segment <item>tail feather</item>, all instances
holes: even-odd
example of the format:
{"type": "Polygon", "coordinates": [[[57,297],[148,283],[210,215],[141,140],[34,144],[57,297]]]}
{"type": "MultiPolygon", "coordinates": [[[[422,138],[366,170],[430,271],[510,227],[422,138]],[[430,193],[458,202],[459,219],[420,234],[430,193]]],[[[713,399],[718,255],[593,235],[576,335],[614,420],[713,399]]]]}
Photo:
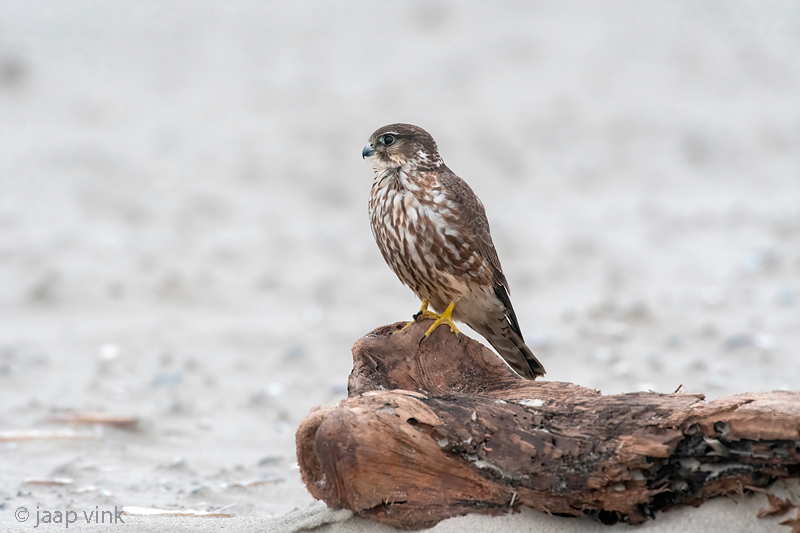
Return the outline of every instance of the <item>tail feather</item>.
{"type": "Polygon", "coordinates": [[[546,373],[543,366],[524,342],[521,336],[513,330],[505,319],[502,327],[496,329],[484,324],[477,327],[470,325],[479,333],[485,337],[498,353],[511,367],[518,374],[529,379],[534,379],[546,373]]]}
{"type": "MultiPolygon", "coordinates": [[[[522,334],[521,330],[508,293],[507,287],[503,283],[493,286],[494,294],[502,305],[502,311],[492,315],[490,313],[489,323],[484,323],[477,326],[466,322],[487,339],[497,352],[511,367],[518,374],[529,379],[534,379],[545,374],[545,369],[525,343],[522,334]]],[[[482,320],[487,320],[485,314],[482,320]]]]}

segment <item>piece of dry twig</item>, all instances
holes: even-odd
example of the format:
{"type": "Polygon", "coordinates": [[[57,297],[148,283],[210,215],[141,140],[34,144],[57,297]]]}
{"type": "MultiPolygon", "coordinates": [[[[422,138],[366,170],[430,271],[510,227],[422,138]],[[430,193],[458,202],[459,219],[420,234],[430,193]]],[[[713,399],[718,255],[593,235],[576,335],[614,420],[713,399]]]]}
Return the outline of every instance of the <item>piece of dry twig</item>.
{"type": "Polygon", "coordinates": [[[244,480],[233,483],[229,486],[234,487],[249,488],[267,484],[275,484],[284,481],[282,478],[273,478],[271,479],[258,479],[244,480]]]}
{"type": "Polygon", "coordinates": [[[44,478],[28,477],[22,483],[35,485],[56,486],[68,485],[73,483],[73,479],[65,477],[44,478]]]}
{"type": "Polygon", "coordinates": [[[14,430],[0,431],[0,442],[36,440],[86,439],[101,439],[103,436],[102,426],[95,426],[93,431],[77,431],[73,429],[43,430],[14,430]]]}
{"type": "Polygon", "coordinates": [[[113,415],[102,413],[86,411],[67,411],[47,418],[46,421],[51,423],[70,424],[108,425],[127,429],[131,429],[137,426],[139,421],[137,417],[121,415],[113,415]]]}
{"type": "Polygon", "coordinates": [[[151,508],[146,508],[130,506],[124,506],[123,509],[124,514],[134,516],[183,516],[206,517],[232,517],[232,513],[227,513],[221,512],[233,506],[231,505],[209,511],[204,511],[188,509],[172,509],[174,510],[151,508]]]}

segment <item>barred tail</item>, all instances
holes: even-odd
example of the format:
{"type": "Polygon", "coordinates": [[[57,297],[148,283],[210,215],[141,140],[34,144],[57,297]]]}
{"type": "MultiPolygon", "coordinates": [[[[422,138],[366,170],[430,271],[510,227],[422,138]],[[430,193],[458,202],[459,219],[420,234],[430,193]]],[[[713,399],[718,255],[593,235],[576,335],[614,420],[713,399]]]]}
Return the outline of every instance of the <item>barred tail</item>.
{"type": "Polygon", "coordinates": [[[507,362],[516,373],[528,379],[534,379],[545,374],[545,369],[524,342],[521,336],[514,332],[507,321],[503,320],[494,327],[487,325],[471,326],[488,340],[501,357],[507,362]]]}

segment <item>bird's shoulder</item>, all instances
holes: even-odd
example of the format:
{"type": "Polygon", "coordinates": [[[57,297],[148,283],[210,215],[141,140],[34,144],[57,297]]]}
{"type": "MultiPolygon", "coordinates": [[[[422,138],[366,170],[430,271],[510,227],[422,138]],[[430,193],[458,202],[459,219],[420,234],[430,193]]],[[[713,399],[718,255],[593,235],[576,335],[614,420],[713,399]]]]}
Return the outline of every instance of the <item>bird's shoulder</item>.
{"type": "Polygon", "coordinates": [[[437,172],[438,181],[449,201],[456,206],[476,243],[480,254],[493,266],[495,283],[507,287],[507,282],[502,270],[501,264],[492,240],[488,219],[482,202],[466,181],[461,178],[443,164],[437,172]]]}

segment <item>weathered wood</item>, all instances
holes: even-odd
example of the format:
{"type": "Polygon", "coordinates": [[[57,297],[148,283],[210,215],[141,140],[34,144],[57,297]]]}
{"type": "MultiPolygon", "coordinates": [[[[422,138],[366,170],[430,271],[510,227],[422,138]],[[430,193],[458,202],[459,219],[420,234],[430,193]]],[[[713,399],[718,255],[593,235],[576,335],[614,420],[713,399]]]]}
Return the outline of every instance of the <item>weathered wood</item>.
{"type": "Polygon", "coordinates": [[[401,332],[402,323],[381,327],[356,342],[353,348],[354,367],[349,380],[349,397],[337,406],[316,409],[303,421],[297,433],[297,453],[302,477],[312,495],[334,507],[351,509],[357,514],[395,527],[418,528],[430,526],[445,518],[470,512],[503,513],[522,505],[544,512],[575,516],[594,513],[607,523],[623,519],[637,524],[658,511],[682,504],[697,505],[714,496],[768,485],[778,478],[800,477],[800,391],[744,394],[707,402],[702,394],[668,394],[644,393],[604,396],[594,390],[567,383],[525,380],[517,376],[490,350],[463,335],[459,339],[446,328],[438,328],[426,342],[418,343],[430,321],[426,319],[401,332]]]}

